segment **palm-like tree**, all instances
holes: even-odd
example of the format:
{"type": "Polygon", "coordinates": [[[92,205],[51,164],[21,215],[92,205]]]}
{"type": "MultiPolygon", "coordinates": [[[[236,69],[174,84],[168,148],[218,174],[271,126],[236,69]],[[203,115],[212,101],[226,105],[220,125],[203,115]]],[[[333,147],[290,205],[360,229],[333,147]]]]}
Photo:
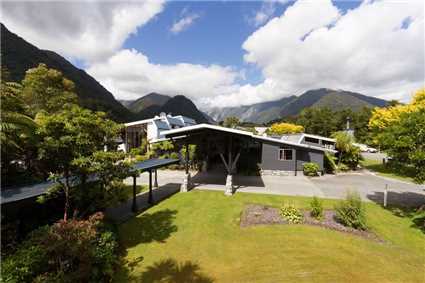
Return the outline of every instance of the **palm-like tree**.
{"type": "Polygon", "coordinates": [[[35,134],[36,124],[32,118],[26,114],[26,110],[23,102],[20,97],[21,85],[17,83],[7,82],[2,82],[0,89],[1,97],[0,132],[0,136],[2,159],[2,163],[7,166],[3,169],[7,171],[7,168],[10,161],[17,157],[23,150],[22,146],[25,141],[34,137],[35,134]]]}
{"type": "Polygon", "coordinates": [[[345,132],[339,131],[340,132],[335,132],[332,136],[336,141],[335,146],[339,151],[338,165],[340,164],[342,156],[344,153],[349,152],[353,144],[353,137],[345,132]]]}

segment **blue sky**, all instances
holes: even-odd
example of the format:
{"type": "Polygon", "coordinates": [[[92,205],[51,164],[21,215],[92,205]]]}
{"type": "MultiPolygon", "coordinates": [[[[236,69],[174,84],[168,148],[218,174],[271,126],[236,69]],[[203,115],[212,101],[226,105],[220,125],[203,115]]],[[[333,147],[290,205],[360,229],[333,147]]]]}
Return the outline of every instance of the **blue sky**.
{"type": "Polygon", "coordinates": [[[308,90],[318,88],[342,89],[380,98],[409,101],[414,91],[424,86],[425,68],[424,43],[425,39],[424,0],[395,1],[391,0],[335,1],[329,0],[263,1],[186,1],[145,0],[128,2],[118,1],[69,1],[54,2],[48,1],[32,2],[8,1],[2,3],[1,21],[13,32],[40,48],[57,52],[94,77],[118,99],[136,99],[150,92],[157,92],[169,95],[184,94],[202,108],[245,105],[278,99],[292,95],[299,95],[308,90]]]}
{"type": "MultiPolygon", "coordinates": [[[[249,35],[256,31],[260,27],[253,24],[252,19],[265,3],[258,1],[231,1],[227,2],[213,1],[174,1],[166,3],[165,9],[150,22],[138,29],[137,33],[130,36],[124,43],[124,48],[133,48],[149,56],[151,62],[157,64],[174,64],[182,62],[207,65],[214,64],[232,66],[238,69],[245,69],[245,81],[254,84],[259,83],[262,79],[261,70],[251,64],[246,63],[243,58],[245,52],[242,48],[243,43],[249,35]],[[181,18],[181,12],[186,9],[188,13],[200,15],[191,26],[178,34],[174,34],[170,31],[170,27],[181,18]]],[[[342,12],[356,7],[362,2],[358,1],[334,1],[334,3],[342,12]]],[[[282,3],[277,3],[273,5],[275,9],[270,18],[282,15],[285,10],[292,2],[282,3]]]]}

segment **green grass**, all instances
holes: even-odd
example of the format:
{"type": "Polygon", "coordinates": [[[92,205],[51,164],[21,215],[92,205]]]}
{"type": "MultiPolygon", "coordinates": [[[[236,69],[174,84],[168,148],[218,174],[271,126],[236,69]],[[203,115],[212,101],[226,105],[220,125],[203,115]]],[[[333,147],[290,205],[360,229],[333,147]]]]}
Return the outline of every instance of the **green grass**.
{"type": "Polygon", "coordinates": [[[366,159],[361,162],[361,165],[365,168],[374,172],[381,176],[392,178],[404,181],[410,182],[414,182],[413,176],[414,176],[413,172],[408,168],[404,169],[397,169],[390,166],[383,166],[382,161],[376,160],[366,159]]]}
{"type": "MultiPolygon", "coordinates": [[[[133,186],[131,185],[125,185],[125,189],[124,187],[126,197],[129,199],[133,197],[133,186]]],[[[144,191],[146,191],[148,190],[148,186],[146,185],[137,185],[136,188],[136,194],[138,194],[144,191]]]]}
{"type": "MultiPolygon", "coordinates": [[[[367,204],[367,215],[369,228],[387,242],[381,243],[344,233],[306,225],[272,225],[243,228],[239,227],[239,219],[245,205],[249,203],[259,203],[279,207],[286,200],[300,208],[309,206],[310,198],[276,196],[238,193],[231,197],[224,196],[223,192],[201,191],[193,191],[189,193],[179,193],[123,224],[119,228],[120,240],[124,248],[126,265],[116,275],[115,282],[288,282],[424,282],[425,252],[425,238],[421,230],[412,226],[412,221],[407,217],[399,217],[375,204],[367,204]]],[[[336,201],[324,200],[324,208],[332,208],[336,201]]]]}

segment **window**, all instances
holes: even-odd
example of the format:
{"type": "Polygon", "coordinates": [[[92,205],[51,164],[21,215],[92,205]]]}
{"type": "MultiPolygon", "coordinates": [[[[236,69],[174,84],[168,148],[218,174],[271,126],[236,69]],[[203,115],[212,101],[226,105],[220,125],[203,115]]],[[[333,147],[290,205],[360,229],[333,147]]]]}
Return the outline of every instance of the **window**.
{"type": "Polygon", "coordinates": [[[280,148],[279,151],[279,160],[293,160],[293,150],[291,149],[280,148]]]}
{"type": "Polygon", "coordinates": [[[305,142],[311,143],[315,143],[318,144],[319,142],[319,140],[314,138],[306,137],[305,138],[305,142]]]}

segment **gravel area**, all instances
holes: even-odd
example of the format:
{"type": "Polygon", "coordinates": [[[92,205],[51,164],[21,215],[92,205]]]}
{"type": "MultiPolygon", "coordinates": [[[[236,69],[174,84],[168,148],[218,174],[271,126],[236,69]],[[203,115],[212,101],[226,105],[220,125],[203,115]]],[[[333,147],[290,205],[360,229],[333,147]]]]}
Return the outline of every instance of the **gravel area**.
{"type": "MultiPolygon", "coordinates": [[[[246,207],[242,213],[240,224],[241,227],[245,227],[257,225],[288,224],[290,223],[283,219],[278,208],[255,204],[251,204],[246,206],[246,207]]],[[[303,225],[310,225],[319,226],[324,228],[355,235],[368,239],[380,242],[385,242],[375,234],[369,231],[358,230],[353,228],[347,227],[337,222],[335,218],[335,210],[324,210],[322,219],[320,220],[310,216],[310,210],[301,210],[304,216],[303,225]]]]}
{"type": "Polygon", "coordinates": [[[275,224],[283,224],[288,223],[279,215],[279,209],[272,207],[265,206],[263,205],[251,204],[246,206],[246,207],[242,214],[240,224],[241,227],[245,227],[254,225],[275,224]]]}
{"type": "Polygon", "coordinates": [[[310,211],[306,210],[303,211],[304,217],[304,224],[313,225],[323,227],[329,229],[352,234],[380,242],[383,242],[377,235],[369,231],[358,230],[353,228],[347,227],[337,222],[335,216],[335,210],[323,210],[323,217],[320,221],[310,215],[310,211]]]}

